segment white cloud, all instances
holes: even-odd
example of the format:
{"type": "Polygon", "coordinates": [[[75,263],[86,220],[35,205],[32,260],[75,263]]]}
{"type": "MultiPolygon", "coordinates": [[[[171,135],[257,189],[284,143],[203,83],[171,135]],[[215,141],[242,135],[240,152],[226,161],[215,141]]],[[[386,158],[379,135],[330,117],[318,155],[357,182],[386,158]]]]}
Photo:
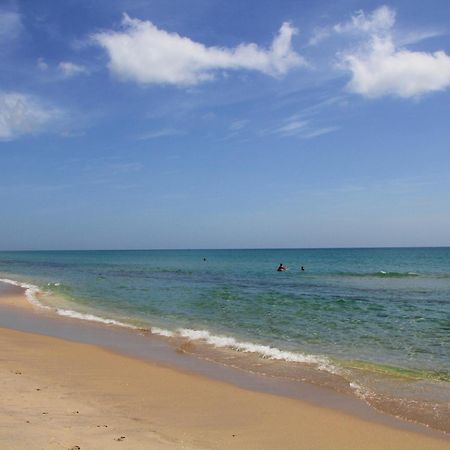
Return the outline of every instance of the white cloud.
{"type": "Polygon", "coordinates": [[[309,139],[313,138],[327,134],[336,131],[340,129],[340,127],[334,126],[329,126],[331,127],[326,127],[314,129],[307,132],[302,136],[309,139]]]}
{"type": "Polygon", "coordinates": [[[281,136],[286,138],[291,137],[297,137],[305,139],[315,138],[316,137],[333,132],[340,128],[336,126],[321,127],[317,127],[312,120],[301,120],[298,115],[295,115],[290,117],[285,120],[283,125],[271,131],[271,133],[277,134],[281,136]]]}
{"type": "Polygon", "coordinates": [[[293,120],[289,120],[286,124],[280,127],[275,130],[275,133],[281,134],[283,136],[291,136],[299,134],[300,132],[304,130],[308,123],[308,121],[306,121],[298,120],[294,118],[293,120]]]}
{"type": "Polygon", "coordinates": [[[241,44],[235,48],[209,47],[178,34],[159,29],[149,21],[143,21],[131,18],[125,14],[123,18],[121,31],[105,31],[93,35],[94,42],[103,47],[109,54],[109,70],[122,80],[129,80],[144,84],[151,83],[183,85],[194,85],[213,78],[216,71],[241,69],[258,71],[273,76],[280,76],[285,74],[292,68],[306,64],[304,59],[292,49],[291,40],[297,30],[285,21],[268,49],[263,49],[254,44],[241,44]]]}
{"type": "Polygon", "coordinates": [[[235,120],[230,124],[229,129],[232,131],[237,131],[242,129],[248,125],[249,121],[250,120],[244,119],[240,119],[242,120],[235,120]]]}
{"type": "Polygon", "coordinates": [[[361,10],[354,15],[349,22],[337,24],[332,28],[338,33],[358,32],[373,33],[377,33],[389,31],[395,25],[395,17],[396,15],[394,10],[385,5],[374,10],[371,14],[367,15],[361,10]]]}
{"type": "Polygon", "coordinates": [[[450,86],[450,58],[444,51],[428,52],[422,52],[412,51],[396,45],[392,29],[395,22],[395,12],[384,5],[367,16],[361,11],[348,23],[334,26],[337,32],[345,32],[360,31],[368,34],[368,42],[358,49],[341,55],[341,67],[351,72],[352,77],[347,86],[349,91],[371,98],[390,95],[406,98],[419,96],[429,92],[443,90],[450,86]]]}
{"type": "Polygon", "coordinates": [[[0,10],[0,43],[16,39],[19,35],[23,28],[20,15],[17,12],[11,11],[0,10]]]}
{"type": "Polygon", "coordinates": [[[59,71],[67,78],[72,77],[77,75],[88,74],[88,71],[86,67],[81,65],[78,65],[74,63],[70,62],[60,62],[58,66],[59,71]]]}
{"type": "Polygon", "coordinates": [[[399,38],[396,38],[397,45],[401,45],[401,46],[413,44],[426,40],[437,37],[446,35],[449,33],[442,29],[430,29],[426,30],[417,30],[409,31],[399,38]]]}
{"type": "Polygon", "coordinates": [[[40,131],[46,124],[55,118],[58,114],[57,110],[45,107],[35,99],[25,94],[14,92],[0,92],[0,140],[13,140],[21,135],[28,134],[40,131]]]}
{"type": "Polygon", "coordinates": [[[169,128],[166,129],[156,130],[145,133],[142,134],[136,137],[137,140],[148,140],[155,139],[163,137],[177,136],[185,134],[183,131],[169,128]]]}
{"type": "Polygon", "coordinates": [[[309,46],[313,46],[317,45],[327,38],[331,35],[331,30],[327,27],[317,27],[313,29],[312,35],[309,40],[308,43],[309,46]]]}
{"type": "Polygon", "coordinates": [[[373,98],[385,95],[392,95],[406,98],[418,96],[429,92],[443,90],[450,86],[450,57],[442,51],[431,53],[410,51],[405,49],[396,49],[394,44],[390,38],[383,38],[373,37],[368,47],[368,53],[349,54],[344,57],[344,61],[352,74],[352,78],[347,87],[349,91],[373,98]]]}
{"type": "Polygon", "coordinates": [[[40,57],[39,57],[36,64],[37,64],[38,69],[42,71],[46,71],[47,70],[49,66],[48,65],[45,61],[44,58],[40,57]]]}

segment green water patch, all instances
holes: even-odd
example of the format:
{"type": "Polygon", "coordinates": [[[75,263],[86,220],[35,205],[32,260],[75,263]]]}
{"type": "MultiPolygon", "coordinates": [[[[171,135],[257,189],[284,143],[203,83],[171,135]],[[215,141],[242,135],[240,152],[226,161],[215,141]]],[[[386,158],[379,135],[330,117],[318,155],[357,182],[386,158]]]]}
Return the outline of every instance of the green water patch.
{"type": "Polygon", "coordinates": [[[355,369],[385,375],[391,377],[400,378],[413,381],[426,380],[450,382],[450,373],[446,371],[441,371],[421,369],[398,367],[390,365],[359,360],[342,360],[338,362],[347,369],[355,369]]]}

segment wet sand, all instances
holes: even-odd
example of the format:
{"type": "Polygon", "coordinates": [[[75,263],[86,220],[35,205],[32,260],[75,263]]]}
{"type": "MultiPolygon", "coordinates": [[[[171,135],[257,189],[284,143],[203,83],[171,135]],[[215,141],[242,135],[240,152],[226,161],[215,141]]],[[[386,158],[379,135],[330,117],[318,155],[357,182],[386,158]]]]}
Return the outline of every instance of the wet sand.
{"type": "MultiPolygon", "coordinates": [[[[69,449],[73,448],[182,449],[389,449],[419,450],[450,449],[450,441],[444,436],[440,437],[397,428],[381,423],[370,421],[342,411],[312,404],[305,401],[244,389],[225,382],[115,353],[93,345],[0,327],[0,380],[1,390],[0,415],[0,449],[28,448],[69,449]]],[[[11,290],[2,297],[2,304],[7,308],[33,310],[24,297],[22,290],[11,290]]]]}

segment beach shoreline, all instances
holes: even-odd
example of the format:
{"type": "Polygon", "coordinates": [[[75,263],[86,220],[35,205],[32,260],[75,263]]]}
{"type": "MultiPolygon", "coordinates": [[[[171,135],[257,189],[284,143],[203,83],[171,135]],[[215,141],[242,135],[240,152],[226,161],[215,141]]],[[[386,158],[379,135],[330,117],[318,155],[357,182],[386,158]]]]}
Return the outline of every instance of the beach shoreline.
{"type": "MultiPolygon", "coordinates": [[[[195,373],[196,358],[182,356],[183,361],[191,361],[182,368],[173,367],[172,359],[157,359],[163,354],[167,354],[167,348],[156,340],[154,360],[137,355],[125,356],[126,349],[119,353],[84,342],[70,342],[70,334],[64,338],[44,335],[46,331],[31,333],[27,317],[31,315],[48,328],[56,320],[38,312],[27,301],[21,289],[15,288],[2,295],[2,327],[9,311],[12,317],[22,317],[22,331],[1,328],[3,385],[8,385],[8,401],[4,402],[3,414],[7,423],[13,419],[15,426],[2,428],[2,440],[5,448],[21,448],[25,443],[24,439],[43,439],[52,428],[54,442],[64,442],[65,448],[76,445],[92,448],[92,442],[96,442],[96,448],[104,448],[128,433],[120,444],[125,448],[146,448],[144,441],[149,439],[148,427],[157,432],[151,432],[152,448],[415,448],[450,448],[449,436],[401,422],[405,427],[399,426],[393,418],[385,417],[385,421],[358,414],[349,405],[339,405],[345,397],[335,397],[335,405],[326,406],[327,391],[308,390],[317,402],[300,391],[300,398],[288,398],[290,393],[276,392],[256,392],[263,389],[242,388],[242,379],[232,384],[207,372],[195,373]],[[75,407],[69,409],[64,399],[83,403],[85,390],[89,390],[88,399],[93,412],[84,416],[67,410],[81,411],[75,407]],[[114,414],[103,411],[105,399],[115,399],[120,406],[114,414]],[[50,404],[37,384],[44,385],[59,398],[50,404]],[[101,423],[92,424],[100,416],[109,419],[110,425],[101,430],[101,423]],[[31,396],[34,407],[29,411],[22,409],[24,403],[29,404],[24,392],[31,396]],[[39,417],[32,427],[14,431],[15,427],[22,428],[39,417]],[[44,423],[41,416],[49,417],[53,407],[52,420],[44,423]],[[388,447],[385,441],[387,435],[394,446],[388,447]],[[188,416],[197,417],[195,423],[188,422],[188,416]],[[181,434],[179,422],[187,422],[181,434]],[[51,386],[59,386],[60,391],[51,391],[51,386]],[[80,436],[78,442],[68,442],[76,436],[80,436]],[[23,395],[11,397],[18,389],[23,395]],[[371,434],[378,437],[368,439],[369,428],[371,434]],[[139,413],[134,407],[141,404],[139,413]],[[58,426],[59,421],[63,421],[65,426],[58,426]],[[46,407],[50,411],[37,411],[46,407]]],[[[81,325],[74,319],[57,318],[57,322],[73,325],[79,334],[81,325]]],[[[98,326],[109,334],[111,327],[98,326]]],[[[85,328],[93,329],[92,324],[82,324],[85,328]]]]}

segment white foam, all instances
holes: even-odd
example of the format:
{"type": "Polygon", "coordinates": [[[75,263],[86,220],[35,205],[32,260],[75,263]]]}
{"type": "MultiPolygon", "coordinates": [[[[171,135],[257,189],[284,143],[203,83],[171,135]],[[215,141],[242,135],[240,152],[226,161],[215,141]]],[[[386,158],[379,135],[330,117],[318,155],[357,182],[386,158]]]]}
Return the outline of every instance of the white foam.
{"type": "Polygon", "coordinates": [[[161,336],[170,337],[174,337],[175,335],[175,333],[171,331],[157,327],[151,327],[151,332],[152,334],[156,334],[161,336]]]}
{"type": "Polygon", "coordinates": [[[368,388],[361,385],[355,382],[350,382],[349,385],[350,387],[357,397],[367,402],[372,398],[376,397],[375,393],[368,388]]]}
{"type": "Polygon", "coordinates": [[[314,364],[319,370],[323,370],[335,374],[340,373],[340,370],[330,362],[327,358],[316,355],[305,354],[281,350],[275,347],[249,342],[239,341],[232,337],[212,334],[207,330],[199,330],[184,328],[180,328],[175,331],[164,329],[157,327],[151,327],[151,333],[166,337],[179,337],[193,341],[202,341],[217,348],[228,348],[239,352],[248,353],[253,353],[267,359],[301,363],[314,364]]]}
{"type": "Polygon", "coordinates": [[[91,314],[85,313],[81,313],[76,311],[57,308],[56,313],[61,316],[73,318],[81,320],[84,320],[112,325],[134,329],[138,329],[139,328],[132,325],[124,323],[113,319],[109,319],[98,316],[91,314]]]}
{"type": "MultiPolygon", "coordinates": [[[[77,319],[90,321],[134,329],[138,329],[138,328],[130,324],[123,323],[113,319],[109,319],[91,314],[86,314],[71,310],[58,308],[52,308],[41,303],[39,301],[36,296],[41,291],[38,287],[29,283],[24,283],[9,279],[0,279],[1,282],[20,287],[25,289],[25,294],[28,301],[32,304],[41,308],[48,309],[53,309],[58,315],[77,319]]],[[[59,285],[59,283],[55,283],[54,285],[59,285]]]]}
{"type": "MultiPolygon", "coordinates": [[[[197,330],[185,328],[180,328],[175,331],[164,329],[157,327],[151,327],[151,332],[165,337],[181,337],[193,341],[202,341],[218,348],[229,348],[240,352],[257,354],[264,358],[289,362],[314,364],[318,369],[337,374],[340,370],[330,362],[327,358],[316,355],[305,354],[287,351],[266,345],[243,341],[239,341],[232,337],[212,334],[207,330],[197,330]]],[[[139,329],[138,327],[118,321],[113,319],[109,319],[87,313],[82,313],[68,309],[56,308],[55,311],[58,315],[71,318],[135,329],[139,329]]],[[[26,289],[26,295],[28,300],[33,304],[42,308],[51,309],[50,307],[43,305],[37,300],[36,295],[40,291],[38,287],[31,284],[18,282],[13,280],[5,279],[0,279],[0,281],[26,289]]]]}
{"type": "Polygon", "coordinates": [[[29,283],[18,282],[18,281],[7,279],[0,279],[0,282],[20,287],[25,289],[25,294],[28,301],[35,306],[46,309],[49,309],[49,307],[44,305],[37,300],[37,294],[41,291],[38,287],[29,283]]]}
{"type": "Polygon", "coordinates": [[[229,348],[240,352],[257,354],[265,358],[275,360],[281,360],[289,362],[307,363],[316,365],[320,370],[333,371],[335,369],[330,363],[328,359],[320,356],[287,351],[281,350],[275,347],[249,342],[241,342],[232,337],[216,335],[212,335],[208,330],[196,330],[183,328],[177,330],[177,334],[182,337],[192,340],[197,340],[202,341],[219,348],[229,348]]]}

